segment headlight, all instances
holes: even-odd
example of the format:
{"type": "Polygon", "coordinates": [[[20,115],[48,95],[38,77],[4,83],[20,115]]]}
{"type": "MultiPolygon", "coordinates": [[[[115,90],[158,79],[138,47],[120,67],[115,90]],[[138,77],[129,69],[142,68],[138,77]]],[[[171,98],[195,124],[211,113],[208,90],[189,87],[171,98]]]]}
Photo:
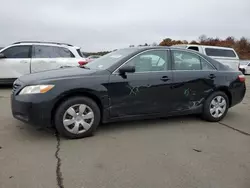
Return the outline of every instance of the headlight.
{"type": "Polygon", "coordinates": [[[45,93],[52,89],[55,86],[53,85],[35,85],[33,86],[27,86],[24,88],[23,88],[19,94],[19,95],[28,94],[34,94],[41,93],[45,93]]]}

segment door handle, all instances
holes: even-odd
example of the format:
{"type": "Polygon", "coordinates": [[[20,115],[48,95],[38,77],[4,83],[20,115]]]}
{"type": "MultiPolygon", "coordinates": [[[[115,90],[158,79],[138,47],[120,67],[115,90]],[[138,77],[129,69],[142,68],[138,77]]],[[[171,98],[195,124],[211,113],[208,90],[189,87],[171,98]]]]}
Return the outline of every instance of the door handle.
{"type": "Polygon", "coordinates": [[[20,63],[24,63],[22,64],[28,63],[28,61],[20,61],[20,63]]]}
{"type": "Polygon", "coordinates": [[[210,79],[214,79],[216,76],[214,74],[210,74],[209,77],[210,79]]]}
{"type": "Polygon", "coordinates": [[[168,78],[168,76],[162,76],[160,80],[164,81],[165,82],[171,79],[168,78]]]}

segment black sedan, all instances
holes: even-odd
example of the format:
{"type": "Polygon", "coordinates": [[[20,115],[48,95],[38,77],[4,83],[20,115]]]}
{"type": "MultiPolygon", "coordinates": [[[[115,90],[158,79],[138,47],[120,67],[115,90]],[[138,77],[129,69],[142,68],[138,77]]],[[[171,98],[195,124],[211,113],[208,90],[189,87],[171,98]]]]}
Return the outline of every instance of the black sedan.
{"type": "Polygon", "coordinates": [[[127,48],[114,51],[84,66],[72,68],[65,68],[32,74],[20,77],[14,84],[11,100],[13,116],[22,121],[41,126],[51,127],[55,126],[57,130],[60,134],[70,138],[80,138],[92,135],[100,123],[105,123],[113,121],[152,118],[174,115],[193,114],[200,114],[205,120],[213,122],[220,121],[227,113],[228,109],[241,102],[245,94],[246,89],[244,75],[240,72],[232,70],[220,63],[206,56],[194,51],[164,47],[142,47],[138,48],[127,48]]]}

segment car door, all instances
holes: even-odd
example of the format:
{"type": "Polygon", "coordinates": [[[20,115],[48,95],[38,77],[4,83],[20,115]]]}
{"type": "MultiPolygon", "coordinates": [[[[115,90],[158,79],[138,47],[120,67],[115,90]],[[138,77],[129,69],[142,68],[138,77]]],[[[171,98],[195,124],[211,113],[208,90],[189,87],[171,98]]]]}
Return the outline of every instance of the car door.
{"type": "Polygon", "coordinates": [[[58,69],[62,67],[69,66],[73,66],[73,64],[76,66],[77,63],[73,63],[72,60],[70,59],[74,59],[74,55],[67,49],[62,47],[53,46],[43,45],[33,45],[32,52],[31,71],[32,72],[37,72],[55,69],[58,69]]]}
{"type": "Polygon", "coordinates": [[[31,73],[30,72],[30,60],[31,46],[29,45],[20,45],[16,46],[12,46],[1,51],[2,54],[4,54],[4,57],[0,59],[0,78],[6,79],[4,78],[17,78],[23,75],[31,73]]]}
{"type": "Polygon", "coordinates": [[[214,89],[216,83],[216,77],[218,77],[217,71],[214,66],[207,61],[201,56],[196,53],[191,52],[183,50],[171,50],[173,65],[173,82],[172,89],[175,96],[173,99],[173,105],[170,110],[173,111],[198,110],[201,105],[204,101],[205,97],[214,89]]]}
{"type": "Polygon", "coordinates": [[[165,50],[148,50],[136,55],[121,66],[126,66],[128,65],[135,66],[135,73],[128,73],[124,76],[120,75],[118,69],[111,74],[109,83],[108,88],[108,92],[110,97],[110,101],[111,105],[110,112],[111,117],[120,117],[125,116],[164,113],[168,112],[169,103],[171,99],[167,97],[172,94],[171,93],[172,73],[170,69],[171,67],[169,55],[169,51],[165,50]]]}

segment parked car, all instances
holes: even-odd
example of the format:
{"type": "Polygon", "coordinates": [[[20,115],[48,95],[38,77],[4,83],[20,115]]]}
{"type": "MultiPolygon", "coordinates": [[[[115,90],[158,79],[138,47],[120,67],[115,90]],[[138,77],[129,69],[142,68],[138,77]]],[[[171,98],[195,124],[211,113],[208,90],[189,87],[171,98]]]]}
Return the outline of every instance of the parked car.
{"type": "Polygon", "coordinates": [[[14,84],[11,99],[11,104],[13,116],[18,119],[28,123],[51,127],[54,125],[60,134],[70,138],[80,138],[92,135],[100,123],[124,120],[152,118],[172,115],[195,114],[201,114],[204,119],[208,121],[215,122],[222,120],[227,113],[228,109],[241,102],[246,92],[245,79],[244,75],[239,71],[235,71],[215,60],[209,57],[194,51],[179,48],[159,47],[138,47],[117,50],[105,55],[98,59],[84,66],[47,71],[23,76],[16,80],[14,84]]]}
{"type": "Polygon", "coordinates": [[[92,55],[87,57],[87,61],[90,62],[101,57],[100,55],[92,55]]]}
{"type": "Polygon", "coordinates": [[[214,59],[235,70],[239,70],[239,68],[240,62],[239,57],[235,50],[232,48],[222,47],[214,46],[200,45],[186,44],[184,45],[174,45],[174,47],[176,47],[188,49],[192,50],[197,51],[210,57],[214,59]]]}
{"type": "Polygon", "coordinates": [[[240,61],[240,66],[239,67],[240,71],[244,74],[250,74],[250,60],[248,61],[240,61]]]}
{"type": "Polygon", "coordinates": [[[28,41],[23,42],[17,42],[4,48],[0,50],[0,84],[6,84],[13,83],[15,79],[23,75],[53,69],[55,69],[67,66],[79,66],[79,64],[86,64],[86,59],[80,51],[80,48],[69,44],[57,43],[50,42],[28,41]]]}

